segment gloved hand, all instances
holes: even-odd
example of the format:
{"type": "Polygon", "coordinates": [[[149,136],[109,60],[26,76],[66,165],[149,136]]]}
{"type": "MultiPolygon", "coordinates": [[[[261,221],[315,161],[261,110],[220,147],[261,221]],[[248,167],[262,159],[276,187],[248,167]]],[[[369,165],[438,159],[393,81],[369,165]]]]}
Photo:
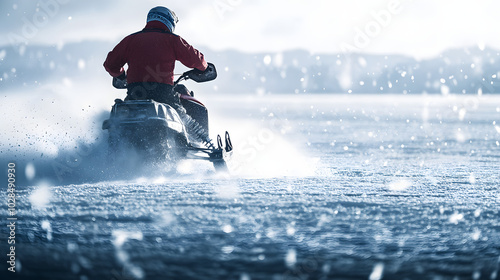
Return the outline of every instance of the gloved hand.
{"type": "Polygon", "coordinates": [[[124,70],[120,75],[116,77],[118,79],[124,81],[122,80],[126,80],[126,76],[127,78],[126,73],[124,70]]]}
{"type": "Polygon", "coordinates": [[[113,81],[112,84],[115,88],[119,89],[123,89],[127,88],[126,72],[124,70],[119,76],[115,77],[113,77],[113,81]]]}
{"type": "Polygon", "coordinates": [[[216,68],[215,67],[212,63],[208,63],[208,67],[205,71],[201,71],[197,69],[189,70],[191,71],[186,72],[189,78],[197,82],[204,82],[214,80],[217,76],[216,68]]]}

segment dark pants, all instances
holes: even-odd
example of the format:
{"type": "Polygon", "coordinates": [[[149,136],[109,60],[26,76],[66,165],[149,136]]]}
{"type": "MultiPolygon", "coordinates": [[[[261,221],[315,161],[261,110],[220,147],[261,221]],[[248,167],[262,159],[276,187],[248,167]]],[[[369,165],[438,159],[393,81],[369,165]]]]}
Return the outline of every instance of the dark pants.
{"type": "Polygon", "coordinates": [[[179,104],[180,106],[179,94],[173,90],[173,86],[171,85],[159,83],[149,82],[144,82],[140,83],[132,83],[127,86],[127,96],[124,100],[144,100],[151,99],[158,102],[168,104],[177,108],[179,104]]]}

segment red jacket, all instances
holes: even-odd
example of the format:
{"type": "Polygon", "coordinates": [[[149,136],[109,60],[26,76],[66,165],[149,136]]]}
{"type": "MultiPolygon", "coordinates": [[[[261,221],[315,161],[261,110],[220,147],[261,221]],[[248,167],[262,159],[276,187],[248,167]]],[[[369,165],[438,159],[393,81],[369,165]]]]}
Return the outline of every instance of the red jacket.
{"type": "Polygon", "coordinates": [[[130,35],[124,38],[108,55],[104,64],[105,69],[112,77],[117,77],[124,71],[123,66],[128,63],[127,76],[127,83],[146,82],[155,82],[173,85],[174,79],[174,69],[176,59],[189,68],[196,68],[203,71],[207,68],[207,63],[204,58],[204,55],[187,43],[184,39],[177,35],[170,33],[165,25],[158,21],[150,21],[142,31],[130,35]]]}

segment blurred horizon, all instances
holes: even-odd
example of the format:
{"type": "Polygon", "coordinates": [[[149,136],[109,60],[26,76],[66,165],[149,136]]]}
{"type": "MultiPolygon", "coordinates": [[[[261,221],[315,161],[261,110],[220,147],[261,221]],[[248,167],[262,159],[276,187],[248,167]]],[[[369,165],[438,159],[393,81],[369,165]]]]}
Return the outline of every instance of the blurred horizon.
{"type": "MultiPolygon", "coordinates": [[[[446,95],[451,94],[475,94],[500,93],[500,71],[496,65],[500,57],[500,51],[484,47],[460,48],[448,50],[433,58],[419,60],[405,55],[384,55],[357,53],[340,53],[336,54],[314,53],[302,49],[273,52],[261,52],[247,53],[235,50],[215,51],[208,47],[198,46],[199,50],[204,53],[207,60],[215,64],[219,73],[218,79],[208,85],[191,83],[194,90],[201,88],[205,92],[265,94],[276,93],[394,93],[408,94],[435,93],[446,95]]],[[[51,83],[67,85],[77,81],[84,81],[92,80],[94,84],[108,86],[111,78],[102,66],[108,52],[114,47],[114,43],[105,41],[85,41],[61,45],[22,45],[18,47],[0,48],[0,63],[3,67],[3,73],[0,72],[0,89],[7,90],[37,87],[51,83]]],[[[188,68],[177,62],[176,73],[180,74],[188,68]]]]}
{"type": "Polygon", "coordinates": [[[151,0],[137,2],[107,1],[41,0],[37,1],[19,0],[5,0],[0,5],[2,12],[0,19],[4,28],[0,31],[0,48],[12,45],[64,45],[69,43],[98,40],[116,43],[125,36],[144,28],[147,12],[153,7],[159,5],[167,6],[176,12],[180,19],[175,31],[195,46],[205,46],[214,51],[236,50],[243,53],[276,52],[303,49],[312,53],[357,53],[387,55],[407,55],[419,60],[433,58],[450,49],[478,47],[500,49],[500,38],[493,27],[499,24],[500,20],[496,15],[500,3],[492,0],[486,0],[479,3],[470,1],[462,2],[447,0],[438,1],[424,0],[375,0],[331,1],[321,0],[305,1],[301,0],[251,1],[240,0],[236,1],[223,0],[203,1],[188,0],[182,2],[151,0]]]}

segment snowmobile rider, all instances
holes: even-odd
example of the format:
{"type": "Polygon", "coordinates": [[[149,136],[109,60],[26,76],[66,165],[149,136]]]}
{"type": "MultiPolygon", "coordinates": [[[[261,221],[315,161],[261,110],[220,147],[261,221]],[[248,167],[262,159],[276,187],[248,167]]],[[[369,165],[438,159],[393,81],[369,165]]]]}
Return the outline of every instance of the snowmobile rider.
{"type": "MultiPolygon", "coordinates": [[[[187,67],[204,71],[208,67],[203,54],[189,44],[181,37],[173,33],[175,29],[178,19],[174,12],[167,8],[159,6],[150,10],[147,16],[147,24],[143,30],[125,37],[108,55],[104,64],[105,69],[112,76],[122,80],[126,79],[128,86],[127,96],[125,100],[137,100],[152,99],[158,102],[170,104],[176,108],[180,103],[178,93],[173,89],[175,61],[179,61],[187,67]],[[128,68],[125,73],[123,66],[128,63],[128,68]]],[[[181,86],[179,90],[186,91],[185,87],[181,86]]]]}
{"type": "Polygon", "coordinates": [[[197,138],[207,146],[212,149],[213,145],[206,131],[193,119],[188,115],[180,103],[179,94],[190,94],[185,85],[178,85],[173,89],[175,61],[179,61],[187,67],[205,71],[208,66],[203,54],[189,44],[181,37],[173,33],[175,29],[178,19],[174,12],[167,8],[159,6],[150,10],[147,16],[147,24],[143,30],[125,37],[108,55],[104,63],[105,70],[112,76],[127,81],[127,96],[124,100],[144,100],[151,99],[155,101],[171,105],[179,114],[189,134],[197,138]],[[123,66],[129,64],[126,73],[123,66]]]}

